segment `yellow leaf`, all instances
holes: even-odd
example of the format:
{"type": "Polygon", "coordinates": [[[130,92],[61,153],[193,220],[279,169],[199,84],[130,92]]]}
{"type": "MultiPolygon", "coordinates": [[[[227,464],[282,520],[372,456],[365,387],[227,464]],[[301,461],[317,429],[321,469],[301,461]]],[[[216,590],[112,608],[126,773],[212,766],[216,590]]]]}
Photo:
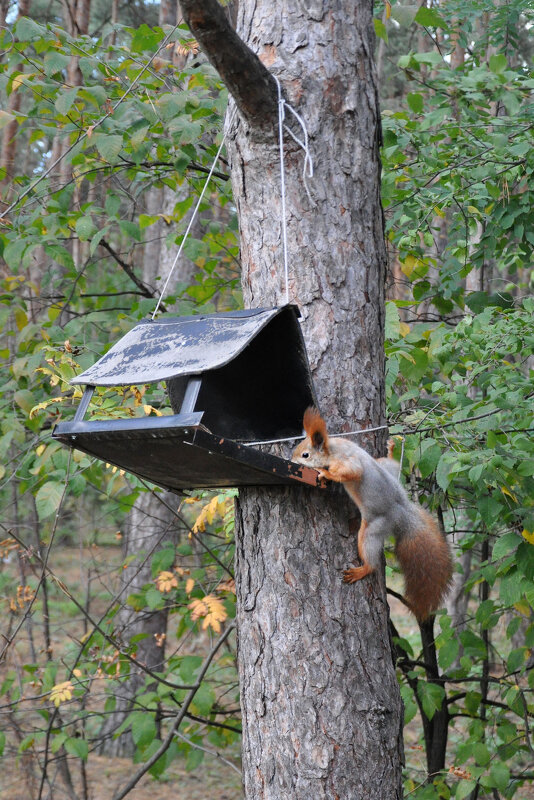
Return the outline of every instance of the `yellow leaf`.
{"type": "Polygon", "coordinates": [[[23,329],[28,323],[28,318],[26,312],[20,308],[16,308],[14,311],[14,316],[16,325],[19,331],[23,329]]]}
{"type": "Polygon", "coordinates": [[[46,447],[43,443],[36,448],[36,454],[39,456],[43,453],[46,447]]]}
{"type": "Polygon", "coordinates": [[[517,502],[517,497],[509,490],[505,486],[501,486],[501,490],[503,494],[509,496],[516,504],[517,502]]]}
{"type": "Polygon", "coordinates": [[[145,404],[144,406],[143,404],[143,409],[146,415],[151,415],[149,414],[153,413],[157,416],[162,416],[162,412],[155,408],[151,405],[145,404]]]}
{"type": "Polygon", "coordinates": [[[194,579],[190,578],[188,578],[186,582],[185,588],[186,594],[190,594],[193,588],[195,583],[194,579]]]}
{"type": "Polygon", "coordinates": [[[411,255],[409,255],[401,264],[401,269],[404,274],[408,277],[410,277],[416,265],[417,265],[418,259],[411,255]]]}
{"type": "Polygon", "coordinates": [[[386,15],[386,19],[388,19],[391,17],[391,13],[392,7],[390,2],[388,1],[390,0],[386,0],[385,7],[386,15]]]}
{"type": "Polygon", "coordinates": [[[529,531],[525,529],[522,531],[522,535],[525,540],[531,544],[534,544],[534,532],[529,532],[529,531]]]}
{"type": "Polygon", "coordinates": [[[50,698],[57,708],[63,702],[72,698],[73,685],[71,681],[67,681],[62,683],[56,684],[53,688],[50,693],[50,698]]]}
{"type": "Polygon", "coordinates": [[[206,527],[206,523],[211,524],[217,512],[217,508],[219,497],[217,494],[203,507],[193,526],[193,532],[196,533],[205,531],[206,527]]]}
{"type": "Polygon", "coordinates": [[[407,323],[403,322],[400,322],[399,327],[399,332],[402,337],[403,337],[407,336],[410,332],[410,327],[407,323]]]}
{"type": "Polygon", "coordinates": [[[203,618],[202,629],[204,630],[210,627],[217,633],[221,631],[221,624],[227,617],[227,613],[221,600],[210,594],[201,599],[195,599],[187,606],[191,611],[191,616],[194,621],[203,618]]]}
{"type": "Polygon", "coordinates": [[[28,73],[26,74],[20,74],[14,77],[12,81],[12,91],[16,91],[19,87],[25,83],[25,79],[32,77],[35,73],[28,73]]]}
{"type": "Polygon", "coordinates": [[[443,218],[446,216],[444,211],[440,208],[437,206],[435,206],[434,209],[433,208],[435,214],[440,217],[443,218]]]}
{"type": "Polygon", "coordinates": [[[531,608],[529,604],[526,600],[521,600],[514,604],[514,608],[520,613],[526,617],[530,617],[531,608]]]}
{"type": "Polygon", "coordinates": [[[172,588],[176,588],[178,586],[178,582],[176,576],[172,572],[166,571],[162,571],[155,580],[156,584],[158,590],[163,593],[170,592],[172,588]]]}

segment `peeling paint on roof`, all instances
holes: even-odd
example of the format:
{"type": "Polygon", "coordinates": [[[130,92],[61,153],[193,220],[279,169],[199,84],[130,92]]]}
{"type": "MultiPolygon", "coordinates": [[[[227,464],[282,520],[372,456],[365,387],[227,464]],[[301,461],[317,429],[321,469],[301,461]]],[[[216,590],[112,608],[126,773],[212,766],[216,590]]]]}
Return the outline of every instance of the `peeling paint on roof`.
{"type": "Polygon", "coordinates": [[[194,375],[223,366],[233,360],[265,326],[287,306],[282,308],[256,309],[224,313],[183,317],[164,317],[158,320],[145,320],[139,323],[90,368],[72,380],[72,384],[112,386],[152,383],[183,375],[194,375]]]}

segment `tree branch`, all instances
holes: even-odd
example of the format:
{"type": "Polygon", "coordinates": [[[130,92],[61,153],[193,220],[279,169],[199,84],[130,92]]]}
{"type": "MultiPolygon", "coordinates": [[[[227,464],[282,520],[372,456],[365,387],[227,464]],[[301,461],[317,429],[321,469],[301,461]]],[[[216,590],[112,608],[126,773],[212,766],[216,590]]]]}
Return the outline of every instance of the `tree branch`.
{"type": "Polygon", "coordinates": [[[235,100],[239,111],[254,128],[274,126],[277,120],[278,91],[276,81],[257,56],[240,38],[231,26],[224,10],[216,0],[179,0],[184,19],[210,62],[215,68],[235,100]]]}
{"type": "MultiPolygon", "coordinates": [[[[105,239],[101,239],[99,243],[114,259],[125,272],[128,276],[140,290],[140,292],[144,297],[152,298],[156,297],[156,293],[147,287],[136,275],[132,267],[120,257],[120,256],[105,239]]],[[[165,310],[163,306],[161,310],[165,310]]]]}
{"type": "Polygon", "coordinates": [[[113,800],[122,800],[135,786],[141,778],[156,762],[168,749],[198,690],[215,655],[229,635],[234,629],[235,625],[231,624],[221,636],[205,659],[195,684],[190,690],[183,702],[181,709],[176,715],[172,725],[166,737],[156,751],[142,766],[132,777],[124,787],[114,796],[113,800]]]}

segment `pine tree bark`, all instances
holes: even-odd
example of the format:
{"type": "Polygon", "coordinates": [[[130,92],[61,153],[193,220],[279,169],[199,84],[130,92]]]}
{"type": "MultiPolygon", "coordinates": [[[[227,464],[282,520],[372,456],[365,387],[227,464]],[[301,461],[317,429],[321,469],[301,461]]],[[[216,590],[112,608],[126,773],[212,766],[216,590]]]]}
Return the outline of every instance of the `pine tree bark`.
{"type": "MultiPolygon", "coordinates": [[[[374,575],[349,588],[341,583],[341,570],[356,559],[357,510],[343,496],[310,490],[257,488],[241,491],[237,508],[237,559],[239,664],[244,735],[242,748],[246,800],[392,799],[401,797],[401,705],[388,636],[388,612],[383,575],[374,575]]],[[[298,303],[320,405],[333,432],[382,425],[385,419],[383,338],[385,254],[379,188],[379,116],[373,56],[374,40],[371,3],[364,0],[339,0],[334,5],[315,0],[242,0],[239,9],[237,33],[280,80],[285,96],[306,122],[315,165],[309,200],[302,180],[303,152],[286,136],[286,192],[291,301],[298,303]]],[[[245,307],[283,304],[285,298],[280,224],[281,200],[276,110],[276,84],[263,75],[247,92],[247,82],[240,83],[240,75],[253,75],[257,65],[231,64],[233,49],[237,62],[242,52],[235,40],[227,58],[217,42],[230,40],[217,26],[212,0],[180,0],[186,21],[234,95],[239,112],[230,126],[228,147],[235,200],[239,216],[245,307]]],[[[383,436],[364,438],[363,444],[376,452],[383,436]]]]}

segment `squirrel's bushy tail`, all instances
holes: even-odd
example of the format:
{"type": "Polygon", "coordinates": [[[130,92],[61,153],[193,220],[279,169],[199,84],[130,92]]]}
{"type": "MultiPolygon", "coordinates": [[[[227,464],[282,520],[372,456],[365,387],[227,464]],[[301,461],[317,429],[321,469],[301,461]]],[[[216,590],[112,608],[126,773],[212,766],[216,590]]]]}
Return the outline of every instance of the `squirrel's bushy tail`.
{"type": "Polygon", "coordinates": [[[451,584],[453,565],[449,547],[432,517],[422,508],[414,506],[419,522],[413,530],[398,540],[396,547],[396,555],[405,578],[405,597],[418,621],[422,622],[439,608],[451,584]]]}

